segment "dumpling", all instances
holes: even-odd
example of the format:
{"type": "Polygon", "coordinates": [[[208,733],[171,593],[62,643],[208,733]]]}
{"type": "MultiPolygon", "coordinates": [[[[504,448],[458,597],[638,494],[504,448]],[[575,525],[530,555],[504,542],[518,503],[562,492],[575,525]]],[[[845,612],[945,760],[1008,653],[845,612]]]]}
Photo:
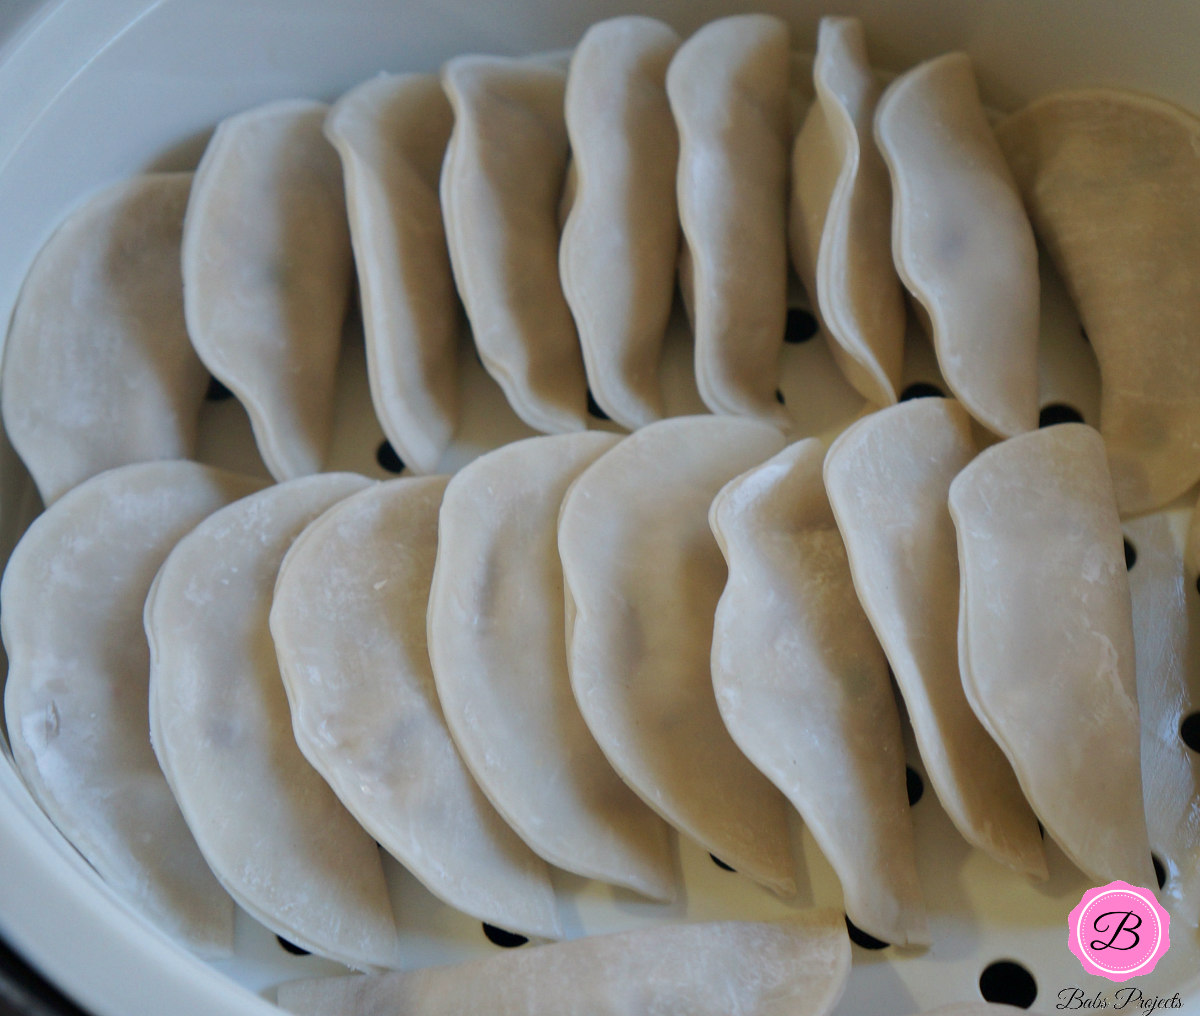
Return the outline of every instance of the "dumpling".
{"type": "Polygon", "coordinates": [[[1119,519],[1101,436],[1083,424],[1061,424],[1000,443],[980,453],[950,485],[949,508],[956,528],[961,578],[959,621],[960,665],[968,702],[1008,757],[1031,807],[1066,854],[1084,873],[1102,882],[1119,879],[1141,886],[1155,886],[1145,820],[1139,759],[1139,725],[1130,598],[1119,519]]]}
{"type": "Polygon", "coordinates": [[[335,370],[352,279],[352,259],[339,157],[321,133],[328,107],[305,99],[272,103],[226,119],[217,128],[198,167],[184,223],[182,256],[186,321],[196,350],[210,371],[236,395],[247,410],[262,459],[273,477],[283,480],[320,471],[331,435],[335,370]]]}
{"type": "Polygon", "coordinates": [[[1008,437],[1038,426],[1038,380],[1039,284],[1035,238],[1015,185],[980,101],[969,56],[953,52],[920,65],[897,78],[885,91],[876,109],[875,138],[890,170],[893,197],[892,228],[893,255],[898,273],[929,319],[939,367],[949,387],[973,417],[993,432],[1008,437]]]}
{"type": "Polygon", "coordinates": [[[849,382],[875,406],[895,403],[901,381],[906,310],[891,251],[891,195],[887,169],[872,136],[873,115],[881,91],[868,59],[861,23],[855,18],[822,18],[813,73],[817,97],[792,148],[792,187],[789,236],[793,261],[831,340],[830,350],[849,382]]]}
{"type": "Polygon", "coordinates": [[[914,840],[905,784],[905,763],[899,713],[891,688],[887,661],[856,598],[847,558],[822,481],[823,446],[817,438],[797,442],[726,484],[712,502],[708,520],[730,571],[716,611],[712,639],[712,679],[722,719],[738,746],[796,807],[841,881],[847,915],[860,929],[887,942],[904,946],[929,942],[926,916],[916,869],[914,840]]]}
{"type": "Polygon", "coordinates": [[[441,176],[441,200],[453,272],[482,362],[502,388],[516,414],[532,428],[549,433],[586,429],[586,378],[578,336],[558,275],[558,210],[567,167],[568,140],[564,117],[565,69],[545,60],[463,55],[446,63],[441,80],[455,112],[455,120],[441,176]]]}
{"type": "Polygon", "coordinates": [[[664,415],[658,372],[661,349],[674,296],[679,230],[675,193],[678,139],[665,88],[666,69],[681,40],[670,27],[652,18],[627,16],[596,23],[585,33],[573,56],[566,86],[565,112],[576,188],[558,252],[563,289],[577,327],[591,393],[608,416],[631,430],[664,415]]]}
{"type": "Polygon", "coordinates": [[[289,709],[268,624],[274,584],[283,556],[307,523],[328,508],[371,482],[355,474],[335,473],[300,478],[270,487],[214,513],[179,542],[161,568],[145,605],[145,625],[150,647],[150,729],[155,751],[190,829],[213,872],[238,903],[268,928],[310,951],[360,969],[398,966],[398,941],[378,849],[299,752],[292,734],[289,709]]]}
{"type": "Polygon", "coordinates": [[[826,1016],[842,996],[851,966],[850,946],[840,914],[829,910],[810,912],[789,921],[696,923],[649,928],[526,949],[460,965],[369,977],[344,977],[286,983],[278,989],[280,1007],[300,1016],[393,1016],[457,1016],[485,1011],[499,1016],[639,1016],[686,1013],[693,1016],[826,1016]]]}
{"type": "Polygon", "coordinates": [[[946,505],[950,484],[976,454],[970,419],[960,404],[950,399],[920,398],[870,415],[848,428],[830,447],[824,466],[825,486],[845,544],[857,594],[888,657],[906,703],[926,771],[948,816],[967,840],[1013,870],[1041,879],[1048,875],[1037,823],[1006,757],[975,716],[963,691],[957,647],[959,575],[955,529],[946,505]]]}
{"type": "MultiPolygon", "coordinates": [[[[1187,596],[1194,594],[1198,561],[1193,557],[1191,581],[1185,583],[1184,563],[1167,518],[1159,515],[1128,522],[1124,528],[1135,557],[1129,575],[1133,612],[1138,701],[1141,724],[1142,781],[1150,845],[1163,866],[1167,878],[1160,894],[1176,916],[1194,928],[1200,923],[1200,755],[1189,750],[1181,737],[1181,727],[1188,714],[1200,707],[1200,691],[1194,646],[1190,646],[1187,596]]],[[[1193,556],[1200,547],[1194,538],[1191,548],[1193,556]]],[[[1194,516],[1193,531],[1200,537],[1194,516]]]]}
{"type": "Polygon", "coordinates": [[[5,348],[1,405],[8,435],[33,477],[44,503],[50,504],[77,483],[108,468],[139,461],[189,457],[195,444],[198,415],[209,377],[192,349],[184,320],[180,262],[182,224],[192,179],[190,172],[140,175],[106,189],[67,218],[38,254],[21,291],[5,348]]]}
{"type": "Polygon", "coordinates": [[[457,351],[461,317],[449,261],[438,188],[443,157],[453,123],[453,113],[436,75],[403,74],[379,75],[345,94],[330,110],[323,130],[341,156],[365,333],[368,375],[375,412],[387,437],[405,464],[416,473],[433,472],[454,433],[458,417],[457,351]]]}
{"type": "Polygon", "coordinates": [[[477,787],[454,746],[439,704],[427,650],[426,617],[437,544],[437,520],[447,477],[403,478],[371,487],[337,505],[311,525],[295,543],[280,570],[269,620],[290,705],[294,734],[302,752],[367,831],[435,895],[460,910],[505,929],[550,938],[562,935],[548,869],[504,822],[477,787]]]}
{"type": "Polygon", "coordinates": [[[578,474],[621,439],[614,435],[596,432],[533,438],[510,444],[478,458],[450,479],[438,521],[438,547],[428,611],[429,652],[439,697],[451,732],[469,768],[495,807],[534,851],[556,866],[663,899],[673,897],[675,876],[668,827],[620,780],[594,741],[572,696],[565,645],[563,576],[557,548],[557,520],[564,493],[578,474]]]}
{"type": "Polygon", "coordinates": [[[1070,292],[1097,357],[1101,374],[1100,430],[1105,440],[1121,513],[1138,515],[1167,503],[1200,480],[1200,280],[1194,268],[1200,261],[1200,179],[1195,156],[1200,144],[1200,120],[1166,102],[1114,90],[1096,89],[1045,96],[1002,122],[996,130],[1038,234],[1070,292]]]}
{"type": "Polygon", "coordinates": [[[787,307],[787,243],[788,159],[792,139],[789,76],[792,63],[787,24],[772,15],[750,14],[722,18],[705,25],[681,46],[667,70],[667,91],[681,141],[676,192],[684,242],[681,280],[692,310],[697,385],[704,403],[715,413],[755,416],[786,425],[789,417],[776,400],[787,307]]]}
{"type": "Polygon", "coordinates": [[[109,885],[166,932],[205,956],[225,955],[232,949],[233,905],[208,868],[187,827],[152,751],[147,714],[149,654],[142,626],[143,605],[157,569],[178,540],[211,512],[261,486],[261,482],[180,460],[129,465],[102,473],[66,493],[32,524],[13,553],[0,585],[0,625],[9,662],[4,709],[13,757],[25,783],[48,816],[109,885]]]}
{"type": "Polygon", "coordinates": [[[617,772],[652,808],[723,861],[784,896],[796,891],[785,799],[736,747],[722,721],[713,692],[709,659],[714,611],[725,581],[725,566],[706,519],[710,501],[729,479],[781,449],[783,436],[766,423],[725,417],[697,416],[663,420],[638,430],[595,461],[571,486],[563,503],[559,523],[559,551],[570,600],[568,654],[572,690],[588,727],[617,772]]]}

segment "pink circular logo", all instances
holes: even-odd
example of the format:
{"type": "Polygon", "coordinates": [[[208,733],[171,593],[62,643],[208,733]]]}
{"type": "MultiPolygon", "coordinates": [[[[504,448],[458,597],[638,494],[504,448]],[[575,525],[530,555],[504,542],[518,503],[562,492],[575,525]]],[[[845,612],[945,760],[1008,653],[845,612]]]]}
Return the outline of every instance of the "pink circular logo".
{"type": "Polygon", "coordinates": [[[1149,974],[1169,947],[1169,915],[1159,904],[1151,891],[1120,881],[1115,881],[1101,887],[1088,890],[1068,918],[1068,945],[1088,973],[1116,981],[1149,974]]]}

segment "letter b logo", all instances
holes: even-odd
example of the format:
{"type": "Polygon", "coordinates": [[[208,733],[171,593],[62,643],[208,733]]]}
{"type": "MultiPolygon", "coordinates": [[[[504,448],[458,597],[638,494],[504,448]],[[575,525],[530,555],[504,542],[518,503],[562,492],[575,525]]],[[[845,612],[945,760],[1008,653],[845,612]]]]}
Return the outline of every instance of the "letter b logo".
{"type": "Polygon", "coordinates": [[[1169,917],[1150,890],[1116,881],[1085,893],[1081,902],[1070,914],[1068,922],[1068,945],[1088,973],[1119,981],[1148,974],[1169,948],[1169,917]]]}

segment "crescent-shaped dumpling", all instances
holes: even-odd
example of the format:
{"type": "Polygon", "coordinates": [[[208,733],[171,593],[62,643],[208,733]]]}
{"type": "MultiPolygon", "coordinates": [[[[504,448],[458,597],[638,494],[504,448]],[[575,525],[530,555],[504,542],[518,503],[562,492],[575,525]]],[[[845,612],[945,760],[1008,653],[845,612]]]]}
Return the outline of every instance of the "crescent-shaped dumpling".
{"type": "Polygon", "coordinates": [[[112,887],[159,926],[203,955],[223,955],[233,948],[233,907],[197,848],[151,748],[148,715],[149,652],[142,624],[143,605],[157,570],[177,541],[210,513],[260,487],[262,482],[182,461],[135,464],[101,473],[65,494],[31,525],[11,556],[0,587],[0,625],[9,662],[4,705],[13,758],[27,786],[55,825],[112,887]]]}
{"type": "Polygon", "coordinates": [[[583,36],[572,57],[564,103],[575,187],[559,250],[560,276],[577,327],[590,387],[597,404],[616,422],[632,430],[664,415],[658,363],[674,296],[679,230],[675,191],[679,141],[665,90],[666,69],[681,40],[669,26],[649,17],[625,16],[594,24],[583,36]]]}
{"type": "Polygon", "coordinates": [[[787,23],[771,15],[751,14],[720,18],[702,27],[680,47],[668,69],[665,83],[681,141],[676,192],[684,240],[681,282],[688,296],[695,336],[695,372],[700,395],[714,413],[756,416],[785,425],[789,418],[776,400],[787,307],[787,240],[788,160],[792,140],[789,77],[792,64],[787,23]]]}
{"type": "Polygon", "coordinates": [[[1060,424],[1006,441],[981,452],[950,485],[949,508],[956,528],[961,578],[959,621],[960,666],[967,698],[978,717],[1009,758],[1027,799],[1051,836],[1082,871],[1101,882],[1119,879],[1141,886],[1155,886],[1143,802],[1131,603],[1120,524],[1103,443],[1097,432],[1082,424],[1060,424]]]}
{"type": "Polygon", "coordinates": [[[940,370],[949,387],[973,417],[993,432],[1008,437],[1038,426],[1038,382],[1037,359],[1040,289],[1035,238],[1015,183],[981,104],[970,58],[962,53],[950,53],[919,65],[894,80],[877,103],[874,135],[890,171],[893,197],[892,226],[893,256],[899,275],[928,318],[940,370]]]}
{"type": "Polygon", "coordinates": [[[735,742],[794,804],[841,881],[847,916],[862,930],[893,945],[927,944],[927,921],[916,869],[914,838],[905,785],[904,749],[898,708],[890,684],[887,661],[858,602],[846,554],[822,481],[823,444],[815,438],[797,442],[726,484],[712,502],[708,520],[730,571],[716,611],[712,640],[712,679],[721,715],[735,742]]]}
{"type": "Polygon", "coordinates": [[[946,504],[951,481],[977,454],[969,416],[959,403],[950,399],[920,398],[871,414],[848,428],[830,447],[824,466],[825,485],[845,544],[857,594],[888,657],[903,696],[929,779],[949,817],[967,840],[1013,870],[1041,879],[1048,875],[1037,823],[1006,757],[973,713],[962,688],[957,646],[959,574],[955,529],[946,504]]]}
{"type": "Polygon", "coordinates": [[[822,18],[813,73],[816,96],[793,147],[789,240],[794,264],[832,340],[830,349],[847,379],[871,403],[882,406],[896,402],[901,378],[906,317],[902,288],[893,264],[891,246],[891,193],[888,172],[872,135],[874,112],[881,90],[868,59],[862,25],[856,18],[822,18]]]}
{"type": "Polygon", "coordinates": [[[500,386],[517,415],[535,430],[558,433],[586,429],[586,377],[578,337],[559,277],[559,210],[568,162],[568,138],[564,116],[565,69],[549,59],[464,56],[449,61],[442,69],[442,82],[456,116],[441,176],[441,200],[454,277],[467,314],[481,361],[500,386]]]}
{"type": "Polygon", "coordinates": [[[300,753],[292,733],[290,712],[267,622],[281,559],[310,520],[371,482],[355,474],[335,473],[300,478],[266,488],[213,514],[179,542],[161,568],[145,605],[145,625],[151,651],[150,726],[156,754],[194,837],[214,873],[235,900],[262,924],[303,948],[359,969],[396,967],[398,940],[378,849],[300,753]]]}
{"type": "Polygon", "coordinates": [[[784,437],[768,423],[729,417],[696,416],[662,420],[636,431],[598,459],[573,484],[563,502],[559,524],[559,550],[569,597],[569,667],[574,694],[589,729],[616,770],[652,808],[723,861],[782,895],[795,891],[785,799],[737,748],[723,724],[714,695],[709,661],[713,616],[726,576],[724,561],[706,522],[710,501],[729,479],[780,450],[784,437]]]}
{"type": "Polygon", "coordinates": [[[347,93],[330,109],[323,130],[342,158],[349,223],[360,293],[370,389],[376,415],[389,441],[406,465],[416,473],[433,473],[457,426],[458,398],[456,353],[460,327],[460,312],[449,261],[439,195],[441,167],[454,116],[436,75],[378,75],[347,93]]]}
{"type": "Polygon", "coordinates": [[[1167,102],[1109,89],[1096,89],[1045,96],[1002,122],[996,130],[1036,229],[1070,292],[1097,357],[1101,375],[1101,424],[1121,513],[1134,516],[1162,506],[1200,480],[1200,273],[1200,120],[1167,102]]]}
{"type": "Polygon", "coordinates": [[[548,869],[506,824],[479,789],[455,747],[439,704],[427,648],[426,620],[438,538],[438,516],[447,477],[397,479],[367,489],[331,509],[300,535],[280,570],[269,620],[290,704],[294,733],[301,750],[363,827],[435,895],[460,910],[501,928],[552,939],[562,935],[548,869]]]}
{"type": "Polygon", "coordinates": [[[338,155],[321,132],[328,107],[309,100],[288,100],[265,105],[226,119],[217,128],[198,167],[185,219],[182,250],[185,313],[194,347],[209,370],[235,394],[247,410],[262,460],[277,481],[318,472],[326,455],[332,423],[335,370],[352,279],[352,256],[338,155]]]}
{"type": "Polygon", "coordinates": [[[44,504],[50,504],[77,483],[108,468],[146,460],[190,457],[195,443],[198,415],[209,378],[191,346],[184,319],[180,256],[183,219],[192,179],[190,172],[140,175],[106,189],[72,214],[49,239],[33,263],[21,291],[4,351],[1,400],[5,429],[37,485],[44,504]]]}
{"type": "Polygon", "coordinates": [[[559,867],[663,899],[673,897],[675,877],[668,828],[620,779],[592,738],[571,692],[565,639],[563,575],[557,548],[557,520],[565,491],[578,474],[621,439],[613,434],[593,432],[533,438],[506,445],[473,461],[452,478],[446,490],[438,522],[439,543],[428,612],[429,653],[445,718],[467,765],[493,804],[536,853],[559,867]]]}
{"type": "Polygon", "coordinates": [[[696,923],[650,928],[525,949],[459,965],[369,977],[344,977],[292,982],[279,987],[279,1005],[298,1016],[392,1016],[453,1016],[485,1012],[499,1016],[669,1016],[827,1016],[842,996],[851,966],[850,946],[840,914],[828,910],[810,912],[789,921],[696,923]]]}

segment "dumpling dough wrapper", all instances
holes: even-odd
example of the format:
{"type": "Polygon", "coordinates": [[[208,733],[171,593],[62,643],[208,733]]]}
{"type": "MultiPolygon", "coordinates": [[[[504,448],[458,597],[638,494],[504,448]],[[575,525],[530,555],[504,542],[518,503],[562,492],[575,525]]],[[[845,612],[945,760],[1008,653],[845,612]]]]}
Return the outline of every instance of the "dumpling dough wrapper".
{"type": "Polygon", "coordinates": [[[565,118],[571,145],[575,190],[558,251],[563,289],[575,319],[590,388],[598,405],[614,420],[632,430],[664,415],[659,378],[660,355],[674,296],[679,230],[675,191],[679,141],[665,90],[666,69],[681,40],[672,28],[652,18],[627,16],[596,23],[584,34],[573,55],[566,87],[565,118]]]}
{"type": "Polygon", "coordinates": [[[279,565],[293,541],[314,517],[371,482],[355,474],[332,472],[276,484],[213,514],[179,542],[164,564],[145,603],[145,623],[151,651],[150,726],[155,751],[191,831],[214,873],[235,900],[265,926],[305,949],[362,970],[398,966],[398,940],[378,849],[299,751],[267,621],[279,565]]]}
{"type": "Polygon", "coordinates": [[[872,132],[874,113],[881,90],[869,63],[861,24],[856,18],[822,18],[813,73],[816,95],[792,150],[792,184],[789,235],[793,263],[832,341],[829,347],[845,377],[870,403],[880,406],[896,403],[901,379],[906,316],[902,287],[893,264],[891,246],[891,184],[872,132]]]}
{"type": "Polygon", "coordinates": [[[557,547],[557,518],[567,487],[584,469],[621,439],[614,434],[594,432],[532,438],[506,445],[475,460],[450,479],[439,514],[438,547],[428,611],[429,654],[446,721],[468,767],[497,810],[537,854],[562,868],[667,901],[675,894],[675,874],[668,827],[616,774],[587,729],[571,691],[565,638],[563,575],[557,547]]]}
{"type": "Polygon", "coordinates": [[[730,417],[695,416],[659,421],[632,433],[583,472],[568,491],[559,517],[559,551],[568,593],[568,656],[573,692],[589,729],[618,773],[663,818],[731,866],[782,895],[795,893],[786,800],[739,750],[723,724],[712,688],[710,661],[713,615],[727,576],[723,559],[707,524],[708,504],[729,479],[780,450],[784,437],[767,423],[730,417]]]}
{"type": "Polygon", "coordinates": [[[354,272],[339,157],[321,131],[329,107],[309,100],[287,100],[262,106],[226,119],[216,128],[197,170],[185,219],[182,250],[185,316],[195,349],[209,370],[234,393],[247,411],[261,458],[275,480],[284,480],[320,471],[330,442],[336,365],[354,272]]]}
{"type": "Polygon", "coordinates": [[[104,190],[67,218],[39,252],[22,287],[4,352],[2,404],[5,429],[48,505],[84,479],[110,468],[140,461],[189,457],[194,449],[198,417],[209,376],[191,347],[184,318],[180,255],[183,219],[192,180],[190,172],[139,175],[104,190]]]}
{"type": "Polygon", "coordinates": [[[1100,364],[1100,423],[1122,514],[1137,515],[1168,503],[1200,479],[1200,281],[1200,174],[1196,158],[1200,143],[1200,120],[1167,102],[1110,89],[1097,89],[1046,95],[1000,123],[996,133],[1014,173],[1035,228],[1070,293],[1100,364]]]}
{"type": "Polygon", "coordinates": [[[808,912],[790,921],[697,923],[655,927],[524,949],[464,964],[370,977],[343,977],[285,983],[279,987],[279,1005],[298,1016],[396,1016],[454,1016],[485,1011],[500,1016],[683,1016],[827,1016],[841,999],[851,966],[850,945],[840,913],[828,910],[808,912]]]}
{"type": "Polygon", "coordinates": [[[886,658],[857,599],[846,554],[822,480],[823,445],[816,438],[799,441],[726,484],[712,502],[708,520],[730,571],[716,610],[712,640],[712,679],[721,715],[736,744],[796,807],[841,881],[849,920],[871,935],[896,945],[926,944],[930,938],[916,867],[914,837],[905,784],[905,758],[899,712],[891,687],[886,658]]]}
{"type": "Polygon", "coordinates": [[[455,120],[441,176],[441,200],[453,272],[482,363],[499,384],[516,414],[534,430],[555,433],[586,429],[586,381],[579,339],[559,278],[559,210],[568,162],[568,139],[564,116],[566,69],[547,57],[523,59],[464,55],[446,63],[441,80],[454,110],[455,120]]]}
{"type": "Polygon", "coordinates": [[[994,433],[1008,437],[1036,428],[1038,420],[1038,347],[1040,286],[1035,238],[1014,180],[981,105],[970,57],[954,52],[919,65],[891,82],[876,108],[875,137],[892,176],[892,252],[899,276],[920,305],[931,330],[939,368],[951,390],[973,417],[994,433]]]}
{"type": "Polygon", "coordinates": [[[754,416],[786,426],[790,419],[776,400],[787,309],[787,241],[788,161],[792,141],[789,34],[787,24],[774,16],[750,14],[717,19],[702,27],[679,48],[667,71],[667,91],[679,134],[680,150],[677,174],[677,199],[684,240],[679,279],[691,312],[695,341],[695,374],[700,396],[713,413],[754,416]]]}
{"type": "Polygon", "coordinates": [[[962,687],[957,640],[960,578],[955,530],[946,504],[951,481],[977,454],[969,416],[959,403],[950,399],[921,398],[874,413],[853,424],[831,445],[824,464],[825,486],[846,547],[858,597],[889,660],[904,699],[927,774],[948,816],[965,838],[1004,865],[1040,880],[1048,874],[1037,823],[1006,757],[972,711],[962,687]]]}
{"type": "Polygon", "coordinates": [[[449,261],[439,195],[441,167],[453,122],[453,113],[436,75],[380,75],[347,92],[330,110],[323,129],[341,157],[362,312],[370,390],[375,413],[387,437],[404,463],[416,473],[432,473],[455,432],[458,417],[457,348],[460,329],[460,310],[449,261]]]}
{"type": "Polygon", "coordinates": [[[562,935],[547,866],[513,832],[480,791],[454,745],[439,703],[427,648],[426,619],[437,544],[437,518],[448,477],[403,478],[373,486],[331,509],[301,534],[280,569],[270,621],[299,748],[365,829],[437,897],[480,920],[527,935],[554,938],[562,935]]]}
{"type": "Polygon", "coordinates": [[[978,718],[1008,756],[1027,799],[1049,833],[1081,871],[1102,882],[1120,879],[1135,885],[1155,887],[1143,802],[1131,603],[1119,517],[1100,434],[1083,424],[1061,424],[1006,441],[985,450],[950,484],[949,507],[956,529],[961,577],[959,620],[960,667],[967,697],[978,718]]]}
{"type": "Polygon", "coordinates": [[[4,711],[14,758],[25,783],[51,820],[111,887],[158,926],[204,956],[228,955],[233,945],[233,904],[209,869],[187,827],[151,747],[148,714],[149,651],[142,624],[143,605],[157,570],[176,542],[211,512],[261,487],[261,482],[184,461],[131,464],[95,476],[64,495],[32,524],[12,554],[0,586],[0,626],[9,662],[4,711]]]}

